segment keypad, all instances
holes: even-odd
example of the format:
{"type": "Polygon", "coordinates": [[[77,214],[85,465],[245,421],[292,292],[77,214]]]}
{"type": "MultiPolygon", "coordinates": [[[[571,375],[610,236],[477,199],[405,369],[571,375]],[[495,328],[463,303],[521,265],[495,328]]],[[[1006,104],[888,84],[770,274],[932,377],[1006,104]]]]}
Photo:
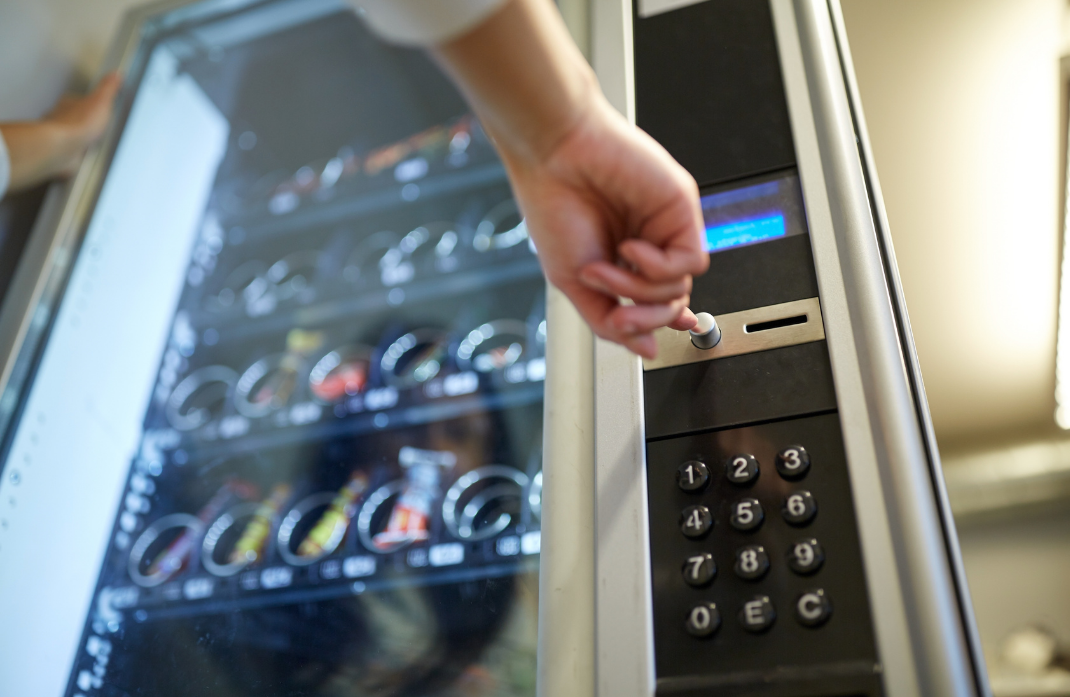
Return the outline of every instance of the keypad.
{"type": "Polygon", "coordinates": [[[770,597],[763,595],[758,595],[745,602],[739,612],[739,622],[748,632],[761,633],[769,629],[776,620],[776,612],[770,597]]]}
{"type": "Polygon", "coordinates": [[[725,472],[727,480],[734,484],[739,485],[745,485],[753,483],[758,477],[760,473],[760,466],[757,460],[753,455],[747,454],[737,454],[727,460],[725,464],[725,472]]]}
{"type": "Polygon", "coordinates": [[[683,565],[682,571],[684,579],[688,584],[694,587],[703,587],[709,584],[715,577],[717,570],[716,564],[711,553],[705,552],[688,557],[685,561],[683,565]]]}
{"type": "Polygon", "coordinates": [[[804,526],[810,523],[817,513],[817,502],[809,491],[801,490],[789,494],[785,499],[782,508],[782,514],[785,521],[794,526],[804,526]]]}
{"type": "Polygon", "coordinates": [[[777,470],[781,477],[791,480],[797,480],[805,477],[810,467],[810,455],[802,445],[792,445],[782,450],[776,455],[775,464],[777,470]]]}
{"type": "Polygon", "coordinates": [[[694,492],[701,491],[708,483],[710,474],[708,468],[704,462],[694,460],[683,462],[678,468],[677,473],[677,483],[680,489],[687,492],[694,492]]]}
{"type": "Polygon", "coordinates": [[[730,525],[735,529],[741,531],[750,531],[759,528],[764,520],[764,512],[760,503],[757,499],[747,497],[740,500],[733,504],[732,511],[729,521],[730,525]]]}
{"type": "Polygon", "coordinates": [[[704,537],[708,534],[713,525],[713,519],[709,509],[703,505],[693,505],[685,508],[681,515],[680,524],[680,528],[685,536],[696,539],[704,537]]]}

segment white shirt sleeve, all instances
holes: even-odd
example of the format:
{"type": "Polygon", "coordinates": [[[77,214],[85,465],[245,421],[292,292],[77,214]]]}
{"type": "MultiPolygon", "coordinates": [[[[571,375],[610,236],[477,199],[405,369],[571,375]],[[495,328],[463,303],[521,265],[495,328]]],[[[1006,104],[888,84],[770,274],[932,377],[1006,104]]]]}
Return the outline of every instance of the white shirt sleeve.
{"type": "Polygon", "coordinates": [[[350,0],[370,27],[384,39],[393,43],[414,46],[429,46],[438,44],[463,34],[504,4],[505,0],[350,0]]]}
{"type": "Polygon", "coordinates": [[[6,144],[3,138],[2,132],[0,132],[0,199],[4,196],[9,185],[10,179],[10,159],[6,144]]]}

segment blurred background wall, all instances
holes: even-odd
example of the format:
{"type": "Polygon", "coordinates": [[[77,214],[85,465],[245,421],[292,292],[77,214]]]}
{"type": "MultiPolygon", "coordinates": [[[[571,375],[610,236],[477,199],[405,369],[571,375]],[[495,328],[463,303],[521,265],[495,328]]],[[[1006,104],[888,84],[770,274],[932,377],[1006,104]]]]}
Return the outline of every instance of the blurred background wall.
{"type": "MultiPolygon", "coordinates": [[[[1070,442],[1053,421],[1066,98],[1059,60],[1070,53],[1070,17],[1066,0],[842,0],[856,70],[936,429],[939,438],[984,642],[998,676],[1006,667],[1000,658],[1000,645],[1012,630],[1032,623],[1048,627],[1066,647],[1070,641],[1070,442]]],[[[135,4],[126,0],[4,0],[0,5],[0,120],[37,117],[67,88],[82,89],[95,75],[124,9],[135,4]]],[[[1070,680],[1048,690],[1009,677],[996,682],[1002,694],[1070,694],[1070,680]]],[[[575,31],[586,32],[586,0],[562,0],[563,9],[575,31]]]]}

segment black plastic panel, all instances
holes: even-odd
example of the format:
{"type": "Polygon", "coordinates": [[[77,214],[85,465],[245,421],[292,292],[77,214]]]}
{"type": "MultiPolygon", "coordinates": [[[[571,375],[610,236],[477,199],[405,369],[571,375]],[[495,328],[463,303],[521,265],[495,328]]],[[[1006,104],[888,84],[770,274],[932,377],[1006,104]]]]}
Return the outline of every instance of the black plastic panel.
{"type": "Polygon", "coordinates": [[[647,438],[652,439],[836,409],[836,403],[827,348],[823,341],[646,372],[644,379],[647,438]]]}
{"type": "Polygon", "coordinates": [[[636,18],[634,28],[637,123],[669,151],[703,185],[791,166],[796,162],[769,3],[755,0],[708,0],[699,4],[645,19],[636,18]]]}
{"type": "Polygon", "coordinates": [[[647,445],[654,603],[654,627],[658,694],[839,695],[879,695],[879,674],[851,492],[837,413],[654,442],[647,445]],[[795,617],[795,604],[801,593],[821,588],[831,600],[832,614],[824,625],[814,628],[803,626],[795,617]],[[761,635],[745,631],[737,617],[744,603],[756,595],[768,595],[778,614],[772,626],[761,635]],[[824,550],[824,564],[806,577],[790,570],[785,557],[798,539],[817,538],[824,550]],[[717,603],[723,626],[711,636],[700,640],[685,632],[685,621],[692,606],[705,600],[717,603]],[[763,545],[771,563],[767,573],[759,580],[743,580],[732,571],[738,549],[746,545],[763,545]],[[788,481],[779,475],[774,465],[775,453],[790,445],[804,445],[813,463],[803,479],[788,481]],[[786,497],[801,490],[810,491],[819,506],[810,524],[796,528],[783,520],[780,509],[786,497]],[[710,586],[696,589],[684,582],[682,567],[689,555],[711,552],[719,570],[710,586]],[[704,540],[687,539],[680,530],[681,510],[693,504],[707,505],[714,519],[713,529],[704,540]],[[731,506],[744,497],[756,498],[764,510],[764,522],[755,530],[740,533],[729,525],[731,506]],[[731,484],[725,476],[724,461],[741,452],[757,457],[761,473],[748,487],[731,484]],[[681,462],[698,459],[708,464],[711,479],[704,491],[687,493],[676,485],[676,471],[681,462]]]}

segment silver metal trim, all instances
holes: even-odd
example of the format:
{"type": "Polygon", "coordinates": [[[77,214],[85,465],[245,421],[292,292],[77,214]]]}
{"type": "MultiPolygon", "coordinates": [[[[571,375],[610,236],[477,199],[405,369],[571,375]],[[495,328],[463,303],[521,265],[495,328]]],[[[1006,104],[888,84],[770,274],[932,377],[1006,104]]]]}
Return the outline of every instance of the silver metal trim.
{"type": "Polygon", "coordinates": [[[689,333],[664,327],[654,332],[659,354],[653,359],[643,359],[643,369],[648,371],[818,341],[825,339],[820,302],[817,297],[716,316],[717,323],[721,330],[721,341],[711,349],[702,349],[693,345],[689,333]],[[805,316],[806,322],[752,333],[746,331],[749,325],[794,317],[805,316]]]}
{"type": "Polygon", "coordinates": [[[891,697],[921,694],[976,695],[957,597],[947,555],[924,442],[907,371],[870,204],[871,195],[861,163],[839,52],[828,5],[824,0],[771,0],[824,312],[825,325],[849,463],[886,692],[891,697]]]}
{"type": "MultiPolygon", "coordinates": [[[[204,524],[196,517],[189,514],[177,513],[165,516],[155,521],[142,532],[131,549],[127,565],[129,574],[132,580],[141,587],[150,588],[160,585],[176,575],[173,573],[163,573],[148,575],[141,573],[140,564],[145,554],[162,532],[173,528],[180,527],[192,530],[194,535],[200,535],[204,529],[204,524]]],[[[190,551],[190,557],[196,549],[195,544],[190,551]]]]}
{"type": "MultiPolygon", "coordinates": [[[[333,553],[344,540],[353,516],[344,517],[344,522],[336,521],[332,534],[319,553],[307,556],[302,556],[290,550],[290,543],[293,532],[300,521],[311,511],[321,506],[330,506],[340,493],[327,491],[307,496],[291,508],[281,522],[276,536],[278,552],[287,563],[294,566],[308,566],[333,553]]],[[[352,503],[349,508],[356,508],[352,503]]]]}
{"type": "Polygon", "coordinates": [[[527,475],[515,468],[502,465],[487,465],[471,471],[459,477],[447,491],[441,507],[443,521],[452,536],[463,541],[473,541],[482,540],[498,534],[512,522],[512,515],[502,512],[494,522],[479,530],[473,529],[472,524],[475,516],[490,500],[512,492],[523,501],[523,493],[529,483],[527,475]],[[457,505],[466,491],[476,483],[490,479],[497,479],[512,482],[512,485],[498,485],[477,493],[464,507],[458,517],[457,505]]]}
{"type": "Polygon", "coordinates": [[[260,508],[261,504],[256,502],[249,502],[238,504],[226,511],[210,525],[204,535],[201,547],[201,565],[210,573],[216,576],[223,577],[233,576],[257,560],[256,558],[240,560],[236,562],[219,563],[214,560],[215,549],[224,533],[228,530],[240,519],[255,515],[260,508]]]}
{"type": "Polygon", "coordinates": [[[943,525],[949,560],[954,577],[967,640],[973,661],[973,672],[980,694],[991,694],[986,665],[971,598],[954,517],[945,480],[934,428],[928,405],[920,364],[907,311],[906,302],[894,250],[887,214],[871,148],[855,74],[845,25],[839,0],[828,0],[834,30],[839,46],[846,89],[851,106],[864,170],[871,192],[871,203],[876,213],[876,229],[886,261],[886,272],[890,285],[890,294],[908,370],[908,377],[915,396],[915,407],[922,427],[938,509],[943,525]]]}
{"type": "MultiPolygon", "coordinates": [[[[619,346],[597,339],[595,343],[595,541],[595,694],[601,697],[648,697],[655,692],[652,592],[650,557],[642,364],[638,358],[619,346]]],[[[632,0],[600,0],[594,3],[594,67],[608,99],[634,126],[635,114],[632,20],[632,0]]]]}

